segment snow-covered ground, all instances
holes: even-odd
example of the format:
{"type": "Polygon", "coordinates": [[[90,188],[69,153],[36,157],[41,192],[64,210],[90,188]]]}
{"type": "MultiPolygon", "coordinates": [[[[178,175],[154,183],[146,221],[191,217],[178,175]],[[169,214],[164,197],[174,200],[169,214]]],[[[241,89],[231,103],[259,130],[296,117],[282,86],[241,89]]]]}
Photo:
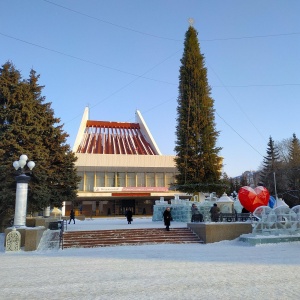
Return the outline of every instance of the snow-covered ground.
{"type": "MultiPolygon", "coordinates": [[[[5,253],[3,245],[4,234],[0,234],[0,299],[113,299],[182,299],[299,299],[300,291],[300,242],[249,246],[237,241],[227,241],[211,244],[190,244],[174,245],[170,244],[137,246],[121,246],[87,249],[48,250],[28,252],[9,252],[5,253]]],[[[132,224],[128,225],[125,218],[106,218],[81,221],[76,220],[76,225],[68,224],[68,230],[78,230],[164,227],[162,222],[152,222],[151,218],[135,218],[132,224]]],[[[186,227],[185,223],[172,222],[171,227],[186,227]]]]}

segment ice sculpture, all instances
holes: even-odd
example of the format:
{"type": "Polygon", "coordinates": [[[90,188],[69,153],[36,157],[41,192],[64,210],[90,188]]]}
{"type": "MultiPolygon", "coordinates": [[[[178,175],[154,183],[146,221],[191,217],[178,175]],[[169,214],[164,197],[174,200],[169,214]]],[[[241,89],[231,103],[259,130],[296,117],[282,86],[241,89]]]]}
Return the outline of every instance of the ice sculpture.
{"type": "Polygon", "coordinates": [[[290,209],[288,206],[283,205],[273,209],[268,206],[261,206],[256,209],[253,214],[257,219],[257,221],[253,222],[253,233],[268,234],[273,234],[277,235],[282,234],[288,234],[288,235],[300,233],[300,205],[294,207],[290,209]]]}

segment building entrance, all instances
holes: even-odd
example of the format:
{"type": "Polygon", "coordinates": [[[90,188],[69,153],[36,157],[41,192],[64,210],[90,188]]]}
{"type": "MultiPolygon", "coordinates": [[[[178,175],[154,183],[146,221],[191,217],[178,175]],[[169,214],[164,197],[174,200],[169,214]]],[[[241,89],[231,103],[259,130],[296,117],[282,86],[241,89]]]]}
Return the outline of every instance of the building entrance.
{"type": "Polygon", "coordinates": [[[129,209],[131,210],[134,215],[135,213],[135,200],[127,199],[125,200],[121,200],[121,214],[125,215],[126,210],[129,209]]]}

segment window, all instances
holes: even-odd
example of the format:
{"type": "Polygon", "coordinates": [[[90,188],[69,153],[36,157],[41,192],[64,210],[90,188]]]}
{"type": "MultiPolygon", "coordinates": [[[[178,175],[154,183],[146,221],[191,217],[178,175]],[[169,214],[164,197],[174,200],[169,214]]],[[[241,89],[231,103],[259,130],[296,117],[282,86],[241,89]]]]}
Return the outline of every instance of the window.
{"type": "Polygon", "coordinates": [[[145,173],[136,173],[137,179],[137,186],[140,187],[145,187],[145,173]]]}
{"type": "Polygon", "coordinates": [[[174,173],[166,173],[165,176],[166,181],[165,184],[166,188],[167,186],[168,188],[171,183],[175,183],[175,180],[174,173]]]}
{"type": "Polygon", "coordinates": [[[159,187],[163,187],[165,186],[164,181],[164,173],[156,173],[155,178],[156,176],[156,186],[159,187]]]}
{"type": "Polygon", "coordinates": [[[85,175],[85,191],[93,191],[94,185],[94,172],[86,172],[85,175]]]}
{"type": "Polygon", "coordinates": [[[115,187],[115,173],[111,172],[107,172],[109,173],[106,173],[106,185],[104,186],[109,187],[115,187]]]}
{"type": "Polygon", "coordinates": [[[135,173],[127,173],[127,187],[135,187],[136,185],[136,177],[135,173]]]}
{"type": "Polygon", "coordinates": [[[117,187],[124,187],[126,186],[125,179],[125,173],[119,173],[118,171],[117,176],[117,187]]]}
{"type": "Polygon", "coordinates": [[[78,190],[80,191],[84,191],[84,172],[78,172],[78,173],[77,175],[81,177],[81,179],[78,185],[78,190]]]}
{"type": "Polygon", "coordinates": [[[155,185],[155,180],[154,173],[146,173],[146,186],[149,187],[154,187],[155,185]]]}
{"type": "Polygon", "coordinates": [[[96,182],[95,186],[98,187],[105,187],[105,173],[103,172],[96,172],[96,182]]]}

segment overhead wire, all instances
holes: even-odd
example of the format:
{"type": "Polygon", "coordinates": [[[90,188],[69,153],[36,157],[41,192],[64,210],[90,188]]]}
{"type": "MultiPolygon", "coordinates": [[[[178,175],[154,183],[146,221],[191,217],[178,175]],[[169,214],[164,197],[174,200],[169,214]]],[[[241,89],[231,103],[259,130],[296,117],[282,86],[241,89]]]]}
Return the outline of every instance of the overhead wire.
{"type": "MultiPolygon", "coordinates": [[[[53,49],[30,42],[5,34],[1,32],[0,31],[0,35],[31,45],[45,50],[49,51],[78,60],[98,66],[116,71],[122,73],[123,73],[134,76],[136,78],[124,85],[100,101],[96,102],[97,103],[89,107],[93,108],[102,103],[114,95],[118,93],[139,79],[145,79],[155,81],[161,83],[172,85],[176,85],[175,83],[171,83],[166,81],[159,80],[143,76],[145,75],[177,54],[181,49],[175,52],[143,73],[143,74],[139,75],[132,73],[124,71],[97,63],[89,60],[72,55],[53,49]]],[[[76,115],[75,117],[64,123],[66,124],[76,119],[82,115],[76,115]]]]}
{"type": "Polygon", "coordinates": [[[113,23],[109,21],[104,20],[97,17],[92,16],[81,12],[70,8],[53,2],[48,0],[43,0],[43,1],[61,8],[82,16],[95,20],[99,22],[105,23],[115,27],[117,27],[121,29],[137,33],[142,35],[146,35],[152,37],[162,39],[179,42],[181,40],[165,37],[160,36],[144,32],[131,28],[113,23]]]}
{"type": "MultiPolygon", "coordinates": [[[[95,102],[97,103],[91,106],[89,107],[92,108],[93,108],[100,104],[101,104],[111,97],[127,87],[136,81],[141,78],[145,78],[144,75],[148,73],[157,67],[162,64],[169,59],[178,53],[181,50],[179,50],[177,51],[160,62],[156,64],[156,65],[149,69],[139,76],[138,76],[134,79],[109,95],[101,100],[102,101],[95,102]]],[[[72,121],[81,115],[77,115],[77,116],[67,122],[70,122],[72,121]]]]}
{"type": "MultiPolygon", "coordinates": [[[[141,78],[141,76],[141,75],[136,74],[126,71],[108,66],[83,58],[69,54],[66,53],[61,51],[49,48],[35,43],[29,42],[25,40],[11,36],[0,31],[0,35],[4,36],[11,39],[37,47],[54,53],[58,54],[77,60],[94,65],[98,66],[128,75],[141,78]]],[[[174,83],[166,82],[168,81],[163,81],[147,77],[142,77],[143,78],[149,80],[163,83],[171,85],[174,85],[174,83]]]]}
{"type": "MultiPolygon", "coordinates": [[[[129,31],[148,36],[160,39],[170,40],[173,41],[179,42],[183,41],[181,39],[177,39],[166,37],[160,36],[145,32],[114,23],[109,21],[98,18],[71,8],[61,5],[49,0],[41,0],[55,6],[59,7],[63,9],[88,18],[95,20],[99,22],[105,23],[112,26],[117,27],[121,29],[129,31]]],[[[300,35],[300,32],[292,32],[290,33],[281,33],[275,34],[257,35],[251,36],[231,37],[223,38],[203,39],[200,41],[204,42],[222,41],[233,40],[251,39],[258,38],[266,38],[284,36],[296,35],[300,35]]]]}
{"type": "Polygon", "coordinates": [[[219,118],[223,120],[223,122],[235,132],[243,141],[247,144],[256,152],[261,156],[264,157],[264,155],[263,155],[253,146],[241,135],[226,121],[223,117],[219,115],[217,111],[214,112],[217,114],[219,118]]]}
{"type": "MultiPolygon", "coordinates": [[[[43,0],[43,1],[69,11],[100,22],[108,24],[112,26],[118,27],[122,29],[149,36],[162,39],[177,41],[181,41],[181,40],[164,37],[155,35],[140,31],[120,25],[98,18],[81,12],[59,4],[53,2],[48,0],[43,0]]],[[[202,39],[201,42],[225,41],[230,40],[255,39],[253,38],[265,38],[282,36],[299,35],[300,32],[294,32],[290,33],[282,33],[276,34],[260,35],[250,36],[234,37],[222,38],[206,39],[202,39]]],[[[223,87],[231,97],[240,110],[246,117],[250,123],[264,140],[267,140],[260,131],[251,120],[247,113],[243,110],[239,103],[228,89],[229,86],[225,86],[220,78],[210,65],[210,68],[215,74],[221,83],[223,87]]],[[[249,85],[246,87],[253,86],[273,86],[296,85],[300,85],[300,84],[284,84],[280,85],[249,85]]],[[[243,86],[238,86],[241,87],[243,86]]]]}
{"type": "Polygon", "coordinates": [[[212,70],[215,75],[216,76],[223,86],[223,87],[233,100],[236,105],[237,105],[240,110],[245,116],[250,123],[255,129],[258,133],[263,139],[265,142],[266,140],[266,139],[258,128],[257,128],[248,115],[243,109],[233,95],[229,90],[223,83],[223,82],[219,76],[212,67],[212,66],[208,64],[210,69],[212,70]]]}
{"type": "Polygon", "coordinates": [[[283,36],[300,35],[300,32],[291,32],[289,33],[282,33],[274,34],[258,35],[250,36],[234,37],[222,38],[206,39],[201,40],[207,42],[220,41],[237,40],[248,39],[265,38],[279,37],[283,36]]]}
{"type": "MultiPolygon", "coordinates": [[[[0,34],[6,37],[37,47],[71,58],[87,63],[95,65],[132,76],[135,76],[135,79],[131,81],[97,103],[90,108],[92,108],[102,103],[112,96],[116,94],[139,79],[143,78],[149,80],[155,81],[167,84],[175,85],[174,83],[158,80],[151,78],[143,76],[156,67],[164,62],[169,59],[169,57],[164,60],[156,65],[152,68],[140,75],[135,74],[115,68],[97,63],[92,61],[75,56],[56,50],[33,43],[8,35],[0,32],[0,34]]],[[[117,27],[121,29],[156,38],[175,41],[181,41],[181,40],[164,37],[144,32],[120,25],[95,17],[81,12],[65,6],[58,4],[48,0],[42,0],[45,2],[76,14],[81,15],[88,18],[117,27]]],[[[205,42],[221,41],[232,40],[237,40],[259,38],[263,38],[283,36],[298,35],[300,34],[300,32],[293,32],[291,33],[272,34],[264,35],[249,36],[237,37],[221,38],[209,39],[203,39],[200,41],[205,42]]],[[[261,136],[265,139],[262,134],[243,110],[237,101],[228,89],[229,86],[225,86],[220,78],[213,69],[214,68],[210,67],[222,84],[222,87],[226,89],[227,92],[231,97],[240,110],[241,110],[251,124],[261,136]]],[[[261,155],[252,145],[248,142],[231,126],[216,112],[217,115],[241,138],[254,150],[261,155]]],[[[300,84],[294,84],[263,85],[232,86],[230,87],[245,87],[268,86],[278,86],[293,85],[298,86],[300,84]]],[[[78,117],[77,116],[67,122],[70,122],[78,117]]],[[[155,108],[150,108],[147,112],[152,110],[155,108]]],[[[170,58],[178,52],[177,50],[176,53],[171,55],[170,58]]],[[[167,102],[171,100],[165,101],[167,102]]],[[[156,107],[161,105],[157,105],[156,107]]]]}
{"type": "MultiPolygon", "coordinates": [[[[163,83],[175,85],[175,84],[168,82],[146,77],[144,76],[152,70],[163,63],[170,58],[179,52],[180,50],[176,51],[176,52],[142,74],[140,75],[135,74],[118,69],[107,66],[85,59],[56,50],[17,38],[0,32],[1,35],[33,46],[62,55],[78,60],[112,70],[130,75],[135,76],[135,79],[126,84],[103,99],[90,107],[93,108],[102,103],[114,95],[118,93],[127,87],[132,84],[137,80],[142,78],[144,79],[151,80],[163,83]]],[[[261,133],[240,106],[237,101],[230,92],[216,73],[211,66],[210,67],[222,84],[222,87],[225,88],[228,93],[234,100],[240,110],[244,113],[248,120],[257,131],[263,137],[261,133]]],[[[217,115],[243,140],[253,149],[262,156],[264,156],[256,149],[245,139],[223,118],[216,112],[217,115]]],[[[170,101],[169,99],[163,103],[155,106],[142,113],[147,113],[152,110],[170,101]]],[[[69,123],[81,116],[80,114],[69,120],[65,124],[69,123]]],[[[287,84],[290,85],[300,85],[298,84],[287,84]]],[[[270,86],[268,85],[259,85],[262,86],[270,86]]],[[[174,100],[174,97],[170,98],[174,100]]]]}
{"type": "Polygon", "coordinates": [[[240,85],[223,85],[219,86],[217,85],[213,85],[214,88],[222,87],[231,88],[240,88],[257,87],[274,87],[291,86],[300,86],[300,83],[284,83],[280,84],[258,84],[240,85]]]}
{"type": "MultiPolygon", "coordinates": [[[[70,54],[54,49],[21,39],[4,33],[0,31],[0,35],[26,44],[46,50],[64,56],[80,61],[108,69],[128,75],[141,78],[166,84],[171,85],[177,85],[176,83],[160,80],[153,78],[142,76],[134,73],[109,66],[102,64],[96,62],[70,54]]],[[[285,83],[281,84],[262,84],[240,85],[226,85],[216,86],[218,85],[211,86],[216,88],[220,87],[224,88],[225,87],[237,88],[256,87],[266,87],[289,86],[299,86],[300,84],[300,83],[285,83]]],[[[45,1],[47,0],[42,0],[45,1]]]]}

